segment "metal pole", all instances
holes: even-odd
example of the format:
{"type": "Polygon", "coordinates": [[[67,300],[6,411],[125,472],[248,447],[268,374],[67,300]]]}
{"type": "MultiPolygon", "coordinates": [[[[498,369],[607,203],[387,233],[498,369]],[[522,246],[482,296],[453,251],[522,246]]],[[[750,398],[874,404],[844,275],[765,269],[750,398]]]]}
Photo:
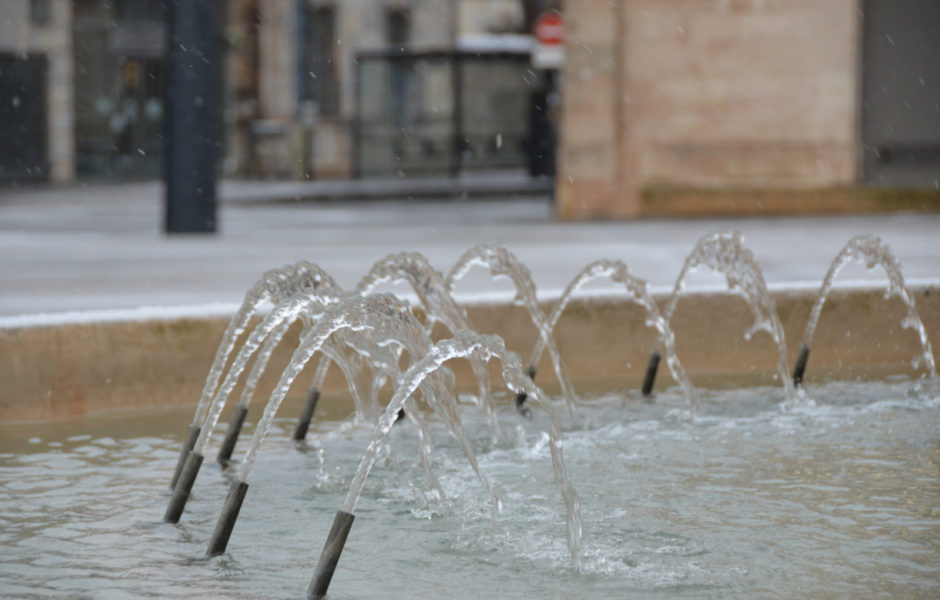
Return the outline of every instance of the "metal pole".
{"type": "Polygon", "coordinates": [[[203,233],[216,231],[216,172],[221,143],[220,132],[221,108],[219,11],[217,0],[167,0],[167,75],[165,93],[165,146],[164,167],[165,197],[165,232],[170,233],[203,233]]]}
{"type": "Polygon", "coordinates": [[[321,600],[326,594],[355,517],[353,514],[341,510],[336,513],[333,524],[326,541],[308,590],[307,596],[308,600],[321,600]]]}
{"type": "Polygon", "coordinates": [[[232,532],[249,485],[244,481],[236,480],[231,483],[230,489],[209,544],[206,554],[207,559],[224,553],[232,532]]]}
{"type": "Polygon", "coordinates": [[[798,358],[795,364],[793,375],[793,382],[796,387],[801,387],[811,347],[801,343],[799,350],[798,358]]]}
{"type": "Polygon", "coordinates": [[[221,465],[226,466],[230,459],[247,415],[248,408],[244,406],[236,406],[232,415],[227,432],[224,439],[217,456],[217,460],[221,465]]]}
{"type": "Polygon", "coordinates": [[[311,421],[314,415],[315,411],[320,395],[320,390],[312,386],[308,392],[302,412],[298,420],[293,436],[293,440],[300,441],[305,439],[311,421]]]}
{"type": "Polygon", "coordinates": [[[645,375],[642,387],[642,396],[649,396],[653,389],[658,368],[662,355],[660,351],[654,350],[651,354],[647,369],[645,375]]]}
{"type": "MultiPolygon", "coordinates": [[[[530,410],[525,405],[527,398],[527,393],[523,391],[517,394],[514,404],[519,413],[525,416],[529,416],[530,410]]],[[[531,364],[526,367],[525,372],[533,382],[537,371],[537,367],[531,364]]]]}
{"type": "Polygon", "coordinates": [[[454,132],[453,161],[451,168],[451,177],[457,177],[461,173],[463,160],[463,151],[465,146],[463,124],[463,58],[459,49],[454,48],[451,66],[453,70],[453,80],[452,78],[454,104],[453,109],[453,128],[454,132]]]}

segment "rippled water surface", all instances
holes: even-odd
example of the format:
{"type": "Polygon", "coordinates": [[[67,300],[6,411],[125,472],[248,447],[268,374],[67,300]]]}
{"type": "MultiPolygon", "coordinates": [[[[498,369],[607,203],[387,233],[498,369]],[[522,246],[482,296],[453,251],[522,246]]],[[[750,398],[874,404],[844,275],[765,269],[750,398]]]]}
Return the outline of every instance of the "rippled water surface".
{"type": "MultiPolygon", "coordinates": [[[[584,524],[584,557],[576,568],[565,544],[564,504],[554,483],[543,417],[524,419],[507,407],[499,415],[504,434],[496,440],[473,406],[463,411],[483,468],[503,498],[504,509],[493,524],[488,498],[458,448],[440,427],[435,428],[434,468],[446,499],[432,499],[419,463],[415,432],[406,421],[396,426],[391,452],[373,469],[331,589],[331,598],[599,598],[940,597],[940,398],[907,382],[812,385],[813,407],[785,413],[779,409],[780,390],[764,388],[704,393],[701,414],[691,421],[682,417],[678,392],[662,394],[654,404],[614,395],[582,400],[579,415],[565,423],[565,456],[571,481],[580,495],[584,524]]],[[[0,596],[7,598],[302,598],[327,533],[371,433],[367,428],[336,421],[317,423],[305,444],[291,443],[292,419],[284,416],[261,452],[226,556],[201,559],[228,488],[228,475],[208,458],[179,526],[161,523],[180,440],[191,414],[173,410],[47,424],[0,427],[0,596]]]]}

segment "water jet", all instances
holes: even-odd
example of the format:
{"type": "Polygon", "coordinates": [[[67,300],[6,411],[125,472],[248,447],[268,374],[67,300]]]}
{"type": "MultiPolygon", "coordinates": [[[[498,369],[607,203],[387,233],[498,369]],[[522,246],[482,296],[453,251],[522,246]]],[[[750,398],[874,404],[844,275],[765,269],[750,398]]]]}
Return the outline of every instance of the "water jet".
{"type": "MultiPolygon", "coordinates": [[[[292,437],[303,440],[312,420],[326,369],[331,362],[341,366],[357,405],[356,415],[371,414],[377,407],[377,390],[393,378],[393,396],[376,423],[376,432],[360,464],[342,509],[337,513],[308,590],[309,598],[320,598],[327,592],[353,521],[355,508],[367,477],[396,422],[408,417],[416,424],[421,440],[421,458],[431,487],[444,499],[433,473],[427,427],[418,406],[405,411],[404,406],[420,388],[424,401],[438,413],[458,440],[471,466],[492,498],[495,519],[500,504],[478,464],[454,402],[453,383],[441,378],[443,363],[456,358],[470,359],[479,389],[478,405],[494,420],[485,361],[495,357],[502,361],[505,383],[515,395],[514,408],[526,415],[530,398],[549,413],[552,460],[568,509],[568,543],[573,560],[578,561],[581,544],[579,501],[567,478],[562,456],[559,423],[543,393],[533,383],[541,353],[548,349],[567,407],[573,413],[575,396],[552,335],[572,295],[589,281],[603,276],[623,285],[629,299],[645,309],[647,324],[655,328],[658,342],[644,375],[642,394],[647,397],[652,391],[659,363],[664,356],[674,378],[679,382],[690,411],[697,409],[698,398],[677,356],[669,323],[688,274],[704,265],[724,275],[728,289],[746,299],[755,321],[744,337],[762,329],[770,333],[778,349],[778,373],[788,374],[783,330],[756,260],[738,234],[719,233],[701,238],[683,265],[664,313],[660,313],[644,282],[633,277],[621,261],[602,260],[591,263],[574,277],[548,315],[537,305],[534,285],[526,268],[502,246],[483,245],[472,248],[460,258],[445,280],[419,254],[403,253],[378,261],[350,295],[332,288],[327,296],[302,290],[281,301],[248,338],[210,404],[182,471],[165,519],[176,523],[193,485],[203,451],[227,395],[251,354],[262,347],[242,398],[251,398],[265,364],[293,318],[305,322],[301,341],[275,389],[254,434],[237,479],[232,484],[205,555],[215,556],[225,551],[248,488],[248,476],[259,447],[290,384],[313,354],[324,353],[292,437]],[[500,338],[468,332],[468,318],[450,295],[457,282],[474,265],[486,266],[494,276],[510,278],[539,333],[532,356],[525,370],[516,355],[506,350],[500,338]],[[389,296],[374,296],[370,293],[380,282],[407,281],[418,296],[428,323],[422,327],[404,305],[389,296]],[[353,365],[343,355],[344,346],[373,371],[371,400],[366,404],[357,389],[353,365]],[[428,335],[434,322],[443,322],[455,336],[432,345],[428,335]],[[394,343],[390,353],[386,342],[376,345],[374,334],[359,335],[374,330],[394,343]],[[411,362],[406,372],[399,371],[398,362],[405,349],[411,362]]],[[[237,406],[219,458],[227,461],[247,411],[246,401],[237,406]]],[[[834,264],[824,283],[810,320],[809,336],[837,268],[834,264]]],[[[799,386],[809,353],[809,344],[802,344],[793,377],[799,386]]],[[[869,248],[872,244],[856,237],[835,262],[842,265],[860,247],[869,248]]],[[[788,400],[793,399],[791,379],[782,377],[788,400]]],[[[888,256],[878,245],[879,257],[888,256]]]]}
{"type": "Polygon", "coordinates": [[[934,380],[938,377],[932,351],[926,330],[917,311],[914,300],[904,281],[899,261],[885,244],[877,237],[870,235],[858,235],[849,240],[833,260],[825,275],[809,317],[801,343],[797,360],[793,374],[794,385],[802,384],[815,330],[828,294],[837,275],[851,261],[863,261],[869,270],[879,265],[888,277],[889,285],[885,292],[885,298],[896,296],[901,299],[905,307],[906,314],[901,327],[915,329],[922,347],[921,359],[929,377],[934,380]]]}

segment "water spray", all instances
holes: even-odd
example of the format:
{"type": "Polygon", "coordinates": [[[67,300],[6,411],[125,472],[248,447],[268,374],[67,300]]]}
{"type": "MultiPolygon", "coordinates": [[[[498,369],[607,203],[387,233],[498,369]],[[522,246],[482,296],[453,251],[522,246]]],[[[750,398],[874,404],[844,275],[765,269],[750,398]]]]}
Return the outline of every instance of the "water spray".
{"type": "Polygon", "coordinates": [[[815,302],[810,312],[793,375],[794,385],[801,385],[815,330],[828,295],[836,277],[850,261],[863,261],[868,270],[880,265],[890,282],[885,296],[896,296],[904,303],[907,315],[902,322],[902,327],[914,329],[921,342],[923,363],[930,378],[937,378],[937,372],[932,350],[927,334],[927,330],[917,311],[914,298],[907,286],[902,275],[900,263],[889,247],[878,238],[872,235],[859,235],[850,239],[833,260],[822,282],[815,302]]]}

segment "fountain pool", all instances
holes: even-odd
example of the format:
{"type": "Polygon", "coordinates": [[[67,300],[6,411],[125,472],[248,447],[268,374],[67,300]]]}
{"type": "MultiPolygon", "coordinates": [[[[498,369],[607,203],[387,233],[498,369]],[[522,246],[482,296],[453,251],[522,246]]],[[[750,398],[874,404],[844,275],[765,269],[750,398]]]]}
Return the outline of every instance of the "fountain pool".
{"type": "MultiPolygon", "coordinates": [[[[318,266],[303,262],[267,272],[251,290],[224,335],[177,462],[179,411],[143,409],[127,417],[89,418],[42,425],[0,425],[0,597],[296,597],[313,563],[317,566],[306,597],[325,596],[354,517],[363,522],[352,533],[330,597],[473,597],[526,598],[858,596],[938,597],[939,593],[940,391],[929,335],[937,326],[934,287],[908,288],[890,249],[873,236],[856,236],[836,258],[817,295],[791,382],[785,332],[803,324],[806,295],[769,291],[757,261],[736,232],[705,235],[688,257],[662,314],[646,287],[620,261],[597,260],[577,275],[550,312],[538,300],[529,271],[505,247],[484,245],[469,249],[445,279],[420,254],[404,253],[383,258],[354,291],[342,291],[318,266]],[[472,266],[513,282],[522,319],[509,304],[494,309],[507,327],[480,328],[507,334],[517,349],[521,319],[536,328],[537,344],[527,368],[499,337],[467,331],[476,316],[451,297],[455,285],[472,266]],[[886,270],[888,290],[836,294],[819,335],[813,333],[835,275],[851,259],[886,270]],[[576,301],[567,332],[555,330],[572,291],[601,276],[622,287],[636,311],[623,314],[619,305],[576,301]],[[688,274],[701,265],[721,274],[731,295],[702,296],[673,313],[688,274]],[[257,352],[220,456],[194,488],[207,448],[218,446],[223,434],[215,427],[243,371],[257,352]],[[602,382],[634,364],[653,346],[640,393],[602,382]],[[407,281],[424,310],[423,321],[401,297],[371,293],[374,284],[407,281]],[[299,422],[300,391],[290,387],[318,351],[322,355],[299,422]],[[455,358],[471,366],[477,396],[460,395],[456,373],[443,363],[455,358]],[[343,371],[351,396],[322,387],[330,362],[343,371]],[[276,348],[282,351],[277,385],[258,383],[276,348]],[[678,386],[653,385],[661,355],[678,386]],[[842,377],[843,360],[864,372],[902,375],[842,377]],[[246,450],[230,454],[246,421],[251,438],[246,450]],[[745,346],[723,347],[732,331],[745,331],[745,346]],[[248,405],[256,389],[268,399],[261,413],[248,405]],[[815,366],[807,386],[803,378],[813,340],[815,366]],[[164,488],[171,462],[178,463],[172,494],[164,488]],[[678,359],[695,362],[696,387],[678,359]],[[550,361],[555,378],[531,380],[550,361]],[[915,307],[915,295],[927,302],[926,321],[915,307]],[[555,400],[540,389],[540,381],[557,387],[555,400]],[[878,321],[879,329],[857,329],[858,321],[878,321]],[[435,322],[451,331],[432,340],[435,322]],[[574,391],[568,365],[582,378],[574,391]],[[754,346],[749,339],[758,330],[768,334],[754,346]],[[712,387],[702,386],[702,372],[711,372],[712,387]]],[[[68,332],[12,331],[2,339],[16,349],[11,390],[26,389],[22,397],[56,411],[60,399],[22,368],[21,349],[46,373],[45,349],[68,332]]],[[[134,388],[164,396],[192,385],[186,369],[154,368],[154,385],[139,386],[140,361],[132,359],[103,379],[106,398],[134,388]]],[[[186,355],[206,337],[187,325],[167,329],[160,323],[152,332],[160,341],[146,359],[186,355]]],[[[84,410],[85,395],[77,382],[68,387],[67,407],[84,410]]],[[[86,343],[74,357],[87,361],[82,377],[100,372],[86,343]]],[[[101,337],[113,361],[112,336],[101,337]]]]}
{"type": "MultiPolygon", "coordinates": [[[[405,421],[394,428],[390,452],[380,458],[366,484],[345,551],[334,578],[329,598],[562,598],[938,597],[940,588],[940,396],[923,384],[900,376],[891,382],[814,383],[807,391],[816,405],[783,412],[781,388],[699,389],[699,410],[694,421],[678,418],[686,402],[677,386],[659,392],[654,404],[634,394],[597,394],[582,390],[577,417],[563,417],[565,458],[584,516],[583,554],[576,568],[566,547],[564,505],[554,484],[543,412],[523,419],[504,394],[496,414],[505,437],[495,440],[484,413],[464,404],[460,411],[482,467],[503,500],[503,511],[492,524],[489,497],[441,423],[430,423],[436,446],[434,469],[446,500],[429,499],[414,426],[405,421]]],[[[344,396],[325,394],[306,442],[291,441],[300,398],[275,423],[226,554],[205,561],[202,557],[232,475],[207,462],[185,518],[178,526],[162,523],[167,473],[179,450],[179,426],[192,409],[157,409],[33,425],[0,425],[0,596],[7,598],[281,598],[302,596],[337,506],[341,505],[374,427],[347,422],[353,406],[344,396]]]]}

